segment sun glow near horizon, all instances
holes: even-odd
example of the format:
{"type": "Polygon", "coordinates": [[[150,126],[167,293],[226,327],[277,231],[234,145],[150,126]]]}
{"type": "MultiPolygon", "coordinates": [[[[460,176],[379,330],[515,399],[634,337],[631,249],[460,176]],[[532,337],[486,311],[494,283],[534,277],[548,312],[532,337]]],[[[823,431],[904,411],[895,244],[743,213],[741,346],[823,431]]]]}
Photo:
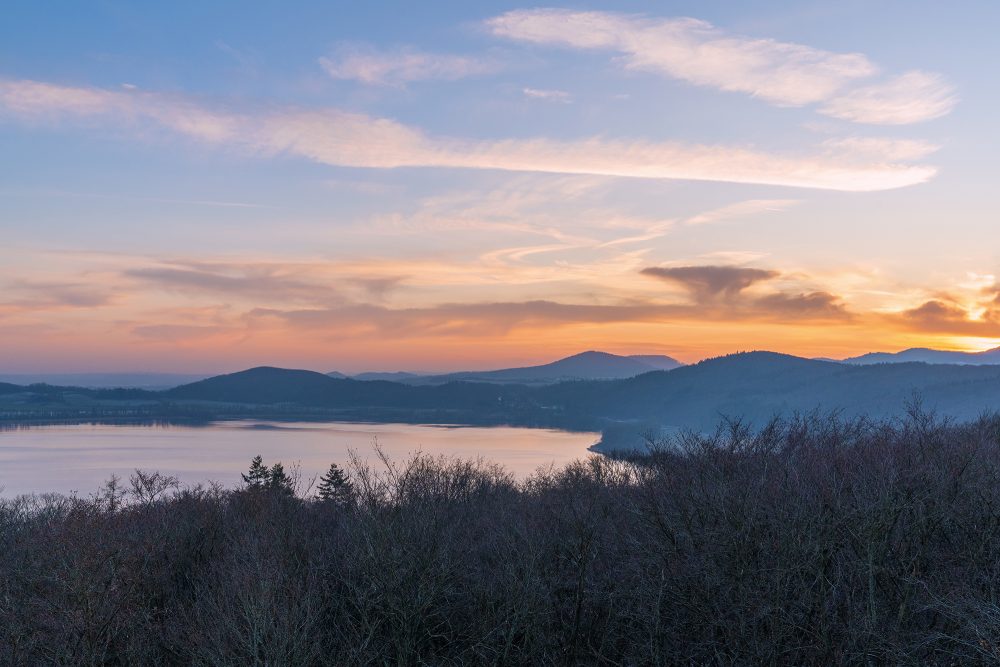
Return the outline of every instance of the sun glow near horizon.
{"type": "Polygon", "coordinates": [[[917,346],[977,352],[1000,346],[1000,259],[989,241],[995,233],[993,81],[981,68],[968,23],[944,8],[904,5],[800,11],[787,3],[760,1],[739,7],[710,1],[673,14],[637,3],[587,10],[487,5],[390,12],[341,3],[307,3],[292,13],[240,5],[236,24],[187,2],[120,15],[107,7],[52,16],[40,7],[20,8],[0,30],[5,55],[0,70],[0,233],[0,370],[7,372],[159,371],[220,372],[264,364],[350,372],[369,370],[441,371],[537,364],[589,349],[630,354],[666,354],[688,363],[750,347],[832,359],[917,346]],[[913,36],[936,30],[932,44],[913,36]]]}

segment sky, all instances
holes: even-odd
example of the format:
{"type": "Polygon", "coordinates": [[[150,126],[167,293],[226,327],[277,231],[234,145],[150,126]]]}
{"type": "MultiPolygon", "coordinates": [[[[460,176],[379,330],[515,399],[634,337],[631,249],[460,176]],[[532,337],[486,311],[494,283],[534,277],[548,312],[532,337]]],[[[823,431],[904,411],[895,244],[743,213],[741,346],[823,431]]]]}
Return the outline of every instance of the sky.
{"type": "Polygon", "coordinates": [[[442,371],[539,363],[592,348],[623,354],[668,354],[685,362],[754,348],[833,358],[919,346],[974,351],[1000,346],[1000,269],[996,61],[1000,3],[981,1],[631,2],[534,5],[492,2],[42,2],[7,0],[0,26],[0,370],[9,373],[141,371],[212,373],[264,365],[356,372],[364,370],[442,371]]]}

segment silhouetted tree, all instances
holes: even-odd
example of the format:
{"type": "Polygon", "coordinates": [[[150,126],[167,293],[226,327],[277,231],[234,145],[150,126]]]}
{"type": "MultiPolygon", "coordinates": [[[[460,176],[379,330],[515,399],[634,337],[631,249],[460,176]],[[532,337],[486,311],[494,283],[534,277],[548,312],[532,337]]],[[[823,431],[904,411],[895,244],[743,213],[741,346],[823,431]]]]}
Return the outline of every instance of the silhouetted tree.
{"type": "Polygon", "coordinates": [[[177,490],[180,486],[179,480],[174,476],[164,475],[157,471],[148,472],[136,469],[135,473],[130,476],[131,492],[132,497],[141,504],[151,504],[156,502],[160,499],[171,489],[177,490]]]}
{"type": "MultiPolygon", "coordinates": [[[[395,462],[376,449],[381,464],[369,465],[354,454],[345,476],[354,491],[351,512],[329,512],[269,490],[272,479],[299,494],[297,466],[266,468],[258,456],[244,480],[256,492],[199,486],[175,488],[171,477],[137,472],[129,496],[118,479],[90,497],[43,494],[0,498],[0,666],[117,665],[605,665],[999,665],[1000,655],[1000,414],[956,424],[917,411],[893,423],[812,414],[755,426],[738,419],[726,420],[715,432],[652,436],[652,453],[621,460],[598,457],[546,469],[520,481],[495,464],[419,454],[395,462]]],[[[334,491],[342,478],[330,469],[323,486],[334,491]]]]}
{"type": "Polygon", "coordinates": [[[268,490],[285,495],[294,495],[295,486],[293,478],[286,473],[282,464],[279,462],[273,465],[270,469],[270,475],[267,485],[268,490]]]}
{"type": "Polygon", "coordinates": [[[353,502],[354,488],[344,471],[339,468],[336,463],[332,463],[328,471],[320,479],[320,483],[317,488],[318,498],[323,502],[343,506],[349,505],[353,502]]]}
{"type": "Polygon", "coordinates": [[[100,489],[94,496],[94,500],[100,505],[102,505],[109,511],[114,512],[122,506],[127,492],[121,483],[120,476],[113,474],[105,482],[100,489]]]}
{"type": "Polygon", "coordinates": [[[258,455],[253,458],[251,465],[247,474],[242,474],[241,477],[249,490],[263,490],[270,482],[272,478],[272,471],[266,466],[262,464],[262,456],[258,455]]]}

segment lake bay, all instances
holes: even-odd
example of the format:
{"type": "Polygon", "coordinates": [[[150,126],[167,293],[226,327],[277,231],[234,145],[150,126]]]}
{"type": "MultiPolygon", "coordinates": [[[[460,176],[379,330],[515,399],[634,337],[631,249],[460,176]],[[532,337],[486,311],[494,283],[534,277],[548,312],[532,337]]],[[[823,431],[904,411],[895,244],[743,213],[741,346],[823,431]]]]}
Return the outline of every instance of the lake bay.
{"type": "Polygon", "coordinates": [[[265,465],[281,461],[286,468],[299,463],[304,480],[324,472],[332,461],[344,466],[353,450],[363,459],[375,463],[374,441],[395,461],[402,461],[415,452],[464,458],[480,457],[500,464],[523,479],[542,466],[560,465],[589,455],[587,448],[599,439],[599,434],[515,427],[483,427],[327,422],[220,421],[201,426],[177,425],[113,425],[91,424],[34,426],[0,432],[0,492],[3,496],[48,492],[91,494],[113,473],[125,480],[137,468],[177,476],[183,485],[214,480],[229,488],[238,485],[253,456],[262,455],[265,465]]]}

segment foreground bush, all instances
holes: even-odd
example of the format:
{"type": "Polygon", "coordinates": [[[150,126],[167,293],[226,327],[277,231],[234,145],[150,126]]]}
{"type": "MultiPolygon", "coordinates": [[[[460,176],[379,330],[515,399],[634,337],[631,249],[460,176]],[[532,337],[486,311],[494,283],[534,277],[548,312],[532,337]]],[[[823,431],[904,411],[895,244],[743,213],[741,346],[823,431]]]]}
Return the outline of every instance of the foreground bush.
{"type": "Polygon", "coordinates": [[[275,486],[257,467],[258,484],[234,491],[202,487],[178,489],[174,480],[151,474],[136,475],[129,491],[116,482],[91,499],[35,496],[0,503],[0,665],[316,665],[981,664],[1000,663],[1000,416],[956,426],[916,413],[901,423],[850,422],[816,416],[773,423],[758,431],[730,422],[711,437],[690,435],[658,446],[651,456],[619,461],[596,457],[519,482],[493,464],[416,456],[407,462],[371,468],[356,461],[346,476],[333,475],[338,493],[307,500],[289,492],[292,476],[275,486]]]}

